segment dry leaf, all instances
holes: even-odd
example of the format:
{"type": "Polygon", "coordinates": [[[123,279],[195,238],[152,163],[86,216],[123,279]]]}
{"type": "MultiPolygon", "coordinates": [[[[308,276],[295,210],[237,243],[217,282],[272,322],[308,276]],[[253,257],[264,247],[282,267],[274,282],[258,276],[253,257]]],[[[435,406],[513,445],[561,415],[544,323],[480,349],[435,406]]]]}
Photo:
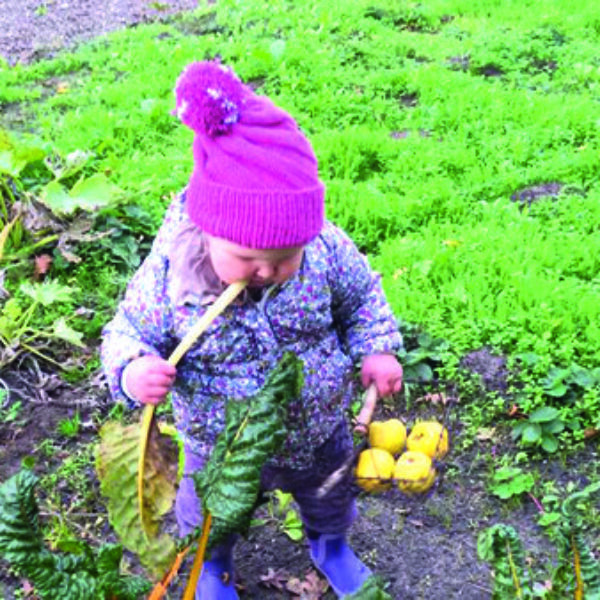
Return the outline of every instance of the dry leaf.
{"type": "Polygon", "coordinates": [[[459,247],[462,243],[461,241],[453,239],[443,240],[443,244],[447,246],[448,247],[454,248],[459,247]]]}
{"type": "Polygon", "coordinates": [[[424,526],[424,525],[423,521],[415,519],[410,519],[406,520],[412,525],[418,528],[420,528],[424,526]]]}
{"type": "Polygon", "coordinates": [[[434,404],[440,404],[445,406],[451,402],[457,402],[457,399],[452,397],[447,396],[444,392],[440,392],[438,393],[428,393],[421,397],[417,398],[416,402],[428,402],[434,404]]]}
{"type": "Polygon", "coordinates": [[[489,428],[479,428],[476,434],[476,438],[480,441],[488,441],[493,440],[496,432],[496,427],[491,427],[489,428]]]}
{"type": "Polygon", "coordinates": [[[518,406],[519,405],[513,404],[509,410],[508,411],[508,416],[514,418],[522,418],[526,417],[525,413],[522,412],[518,406]]]}
{"type": "Polygon", "coordinates": [[[291,578],[286,585],[286,590],[297,596],[302,600],[320,600],[324,595],[329,587],[329,585],[327,581],[321,579],[313,569],[306,574],[304,581],[297,578],[291,578]]]}
{"type": "Polygon", "coordinates": [[[408,272],[408,268],[407,267],[403,267],[399,269],[398,269],[393,273],[392,277],[395,281],[396,280],[407,272],[408,272]]]}
{"type": "Polygon", "coordinates": [[[269,567],[266,575],[261,575],[260,578],[261,584],[265,585],[266,587],[281,590],[285,590],[285,585],[289,578],[290,578],[288,573],[280,569],[276,570],[272,569],[274,568],[269,567]]]}

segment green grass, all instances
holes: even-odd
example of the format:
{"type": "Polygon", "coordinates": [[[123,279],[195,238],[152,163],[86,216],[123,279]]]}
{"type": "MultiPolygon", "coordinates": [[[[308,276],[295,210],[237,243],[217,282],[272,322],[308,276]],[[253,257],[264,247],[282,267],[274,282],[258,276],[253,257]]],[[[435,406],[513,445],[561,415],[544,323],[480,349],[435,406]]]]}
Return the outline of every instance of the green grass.
{"type": "MultiPolygon", "coordinates": [[[[486,346],[517,363],[522,354],[536,355],[535,366],[520,365],[520,402],[529,407],[556,404],[579,428],[593,426],[590,407],[598,405],[599,382],[570,389],[577,397],[567,404],[548,393],[543,380],[553,367],[594,369],[600,358],[600,121],[598,115],[600,96],[600,17],[589,1],[499,1],[433,0],[425,4],[386,0],[271,2],[221,0],[215,5],[165,24],[142,26],[108,36],[46,62],[0,69],[0,103],[10,109],[10,127],[38,138],[62,157],[78,149],[93,153],[84,173],[104,172],[122,191],[124,205],[140,207],[152,220],[130,222],[121,244],[127,273],[137,264],[132,241],[157,227],[169,198],[186,183],[191,167],[191,133],[172,117],[174,80],[189,61],[217,56],[294,115],[313,142],[327,188],[327,214],[349,232],[381,272],[389,300],[399,318],[449,341],[455,364],[466,352],[486,346]],[[558,195],[537,198],[530,206],[517,200],[520,193],[539,184],[557,184],[558,195]]],[[[60,277],[86,282],[82,301],[100,309],[85,330],[93,337],[113,307],[115,264],[106,264],[103,248],[85,250],[86,265],[62,265],[60,277]]],[[[27,188],[34,194],[46,180],[29,177],[27,188]]],[[[123,213],[112,217],[124,224],[123,213]]],[[[124,280],[122,264],[117,285],[124,280]]]]}

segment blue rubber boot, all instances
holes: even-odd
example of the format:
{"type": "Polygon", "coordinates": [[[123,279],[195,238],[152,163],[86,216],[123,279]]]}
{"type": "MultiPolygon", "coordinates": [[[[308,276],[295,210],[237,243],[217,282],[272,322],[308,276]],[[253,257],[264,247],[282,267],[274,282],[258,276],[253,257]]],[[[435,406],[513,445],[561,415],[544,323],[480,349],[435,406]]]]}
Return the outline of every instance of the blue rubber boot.
{"type": "Polygon", "coordinates": [[[345,536],[337,534],[321,534],[316,537],[308,535],[311,558],[315,565],[327,579],[339,599],[358,591],[367,579],[372,575],[372,571],[360,560],[346,542],[345,536]]]}
{"type": "Polygon", "coordinates": [[[232,543],[229,543],[214,549],[211,554],[210,559],[204,562],[203,569],[196,589],[195,600],[239,600],[234,583],[233,547],[234,539],[232,543]]]}

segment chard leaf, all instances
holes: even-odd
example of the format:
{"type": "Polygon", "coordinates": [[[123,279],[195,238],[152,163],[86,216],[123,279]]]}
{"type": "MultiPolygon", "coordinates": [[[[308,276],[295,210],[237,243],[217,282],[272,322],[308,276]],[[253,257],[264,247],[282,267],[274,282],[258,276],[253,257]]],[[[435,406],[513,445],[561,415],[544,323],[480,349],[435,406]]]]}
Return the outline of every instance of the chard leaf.
{"type": "Polygon", "coordinates": [[[32,556],[37,556],[41,551],[43,546],[37,506],[34,499],[34,488],[37,482],[35,476],[29,471],[22,471],[0,485],[0,554],[11,563],[18,566],[28,563],[32,556]]]}
{"type": "Polygon", "coordinates": [[[226,415],[226,426],[217,441],[210,458],[202,471],[193,475],[196,489],[203,502],[203,510],[211,513],[213,519],[209,547],[214,547],[231,532],[244,532],[248,529],[260,490],[260,476],[263,465],[280,447],[287,435],[285,423],[288,402],[300,394],[303,382],[301,361],[292,353],[286,353],[269,375],[265,384],[254,397],[243,402],[229,402],[226,415]]]}
{"type": "Polygon", "coordinates": [[[144,475],[144,522],[139,510],[137,482],[139,447],[139,423],[124,426],[117,422],[107,422],[100,432],[101,441],[96,452],[96,466],[102,493],[107,499],[109,519],[124,546],[138,555],[142,564],[156,577],[160,577],[173,561],[176,551],[174,539],[160,531],[163,516],[169,511],[175,498],[178,462],[178,453],[176,444],[170,436],[161,434],[155,423],[151,431],[146,456],[144,475]]]}
{"type": "Polygon", "coordinates": [[[30,580],[35,587],[36,595],[45,600],[105,600],[109,599],[136,600],[149,589],[149,582],[137,577],[122,576],[119,571],[122,550],[120,546],[108,545],[99,549],[97,556],[91,547],[83,542],[77,545],[77,554],[52,552],[44,546],[38,516],[38,509],[35,497],[36,477],[30,471],[24,470],[0,485],[0,556],[5,557],[18,574],[30,580]]]}

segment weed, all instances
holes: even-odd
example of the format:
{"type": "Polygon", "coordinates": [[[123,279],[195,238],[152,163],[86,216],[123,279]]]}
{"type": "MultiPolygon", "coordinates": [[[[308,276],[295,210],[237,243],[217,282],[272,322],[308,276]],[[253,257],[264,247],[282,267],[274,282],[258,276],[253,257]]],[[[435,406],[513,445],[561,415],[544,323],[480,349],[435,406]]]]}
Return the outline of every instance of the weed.
{"type": "Polygon", "coordinates": [[[72,438],[76,437],[79,433],[80,429],[80,416],[78,410],[73,417],[60,420],[58,424],[57,429],[58,433],[63,436],[68,438],[72,438]]]}
{"type": "Polygon", "coordinates": [[[560,416],[560,412],[556,409],[551,407],[542,407],[531,413],[527,419],[519,422],[512,428],[512,436],[514,440],[519,440],[525,445],[539,445],[547,452],[554,453],[558,449],[559,443],[556,435],[564,430],[565,425],[560,416]]]}
{"type": "Polygon", "coordinates": [[[268,519],[264,520],[254,520],[253,525],[263,525],[268,522],[275,524],[279,530],[286,534],[292,540],[298,542],[303,538],[303,525],[301,520],[297,511],[293,506],[293,498],[292,494],[283,492],[280,490],[274,490],[269,496],[267,507],[268,513],[268,519]]]}
{"type": "Polygon", "coordinates": [[[488,486],[491,493],[502,499],[506,499],[514,497],[519,497],[521,494],[531,492],[535,484],[535,480],[532,474],[523,472],[521,468],[517,467],[503,467],[494,472],[488,486]]]}

